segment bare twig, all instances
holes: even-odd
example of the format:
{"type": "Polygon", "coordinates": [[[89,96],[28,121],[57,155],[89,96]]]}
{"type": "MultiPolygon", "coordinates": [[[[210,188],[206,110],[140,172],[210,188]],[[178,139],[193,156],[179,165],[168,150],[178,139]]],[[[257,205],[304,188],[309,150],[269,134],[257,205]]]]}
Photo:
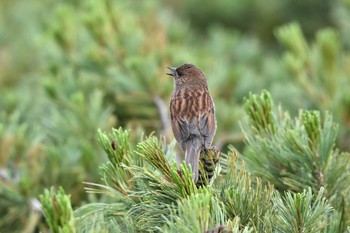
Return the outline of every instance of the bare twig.
{"type": "Polygon", "coordinates": [[[171,123],[170,122],[167,105],[166,104],[163,99],[159,96],[155,96],[154,95],[153,100],[156,105],[158,109],[162,125],[162,134],[165,135],[169,132],[171,123]]]}

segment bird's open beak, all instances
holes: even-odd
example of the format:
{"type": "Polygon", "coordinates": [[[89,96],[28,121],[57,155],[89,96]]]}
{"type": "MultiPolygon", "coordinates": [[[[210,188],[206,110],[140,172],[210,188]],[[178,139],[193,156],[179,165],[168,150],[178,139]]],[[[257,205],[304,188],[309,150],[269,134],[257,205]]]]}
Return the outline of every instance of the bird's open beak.
{"type": "Polygon", "coordinates": [[[175,77],[176,73],[176,68],[172,67],[166,67],[172,72],[168,73],[165,74],[175,77]]]}

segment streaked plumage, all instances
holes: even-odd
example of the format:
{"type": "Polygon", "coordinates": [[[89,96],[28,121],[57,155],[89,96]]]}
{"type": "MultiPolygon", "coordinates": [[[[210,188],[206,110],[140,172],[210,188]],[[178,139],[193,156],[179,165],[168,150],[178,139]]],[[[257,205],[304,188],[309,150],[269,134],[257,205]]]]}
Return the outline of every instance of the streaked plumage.
{"type": "Polygon", "coordinates": [[[185,159],[186,163],[191,165],[194,175],[194,181],[197,182],[198,178],[199,158],[200,150],[210,148],[216,131],[216,123],[214,102],[209,93],[207,84],[207,80],[203,72],[195,66],[190,64],[185,64],[177,68],[168,67],[171,71],[170,75],[174,77],[175,85],[174,91],[170,103],[171,122],[174,135],[181,147],[185,152],[185,159]]]}

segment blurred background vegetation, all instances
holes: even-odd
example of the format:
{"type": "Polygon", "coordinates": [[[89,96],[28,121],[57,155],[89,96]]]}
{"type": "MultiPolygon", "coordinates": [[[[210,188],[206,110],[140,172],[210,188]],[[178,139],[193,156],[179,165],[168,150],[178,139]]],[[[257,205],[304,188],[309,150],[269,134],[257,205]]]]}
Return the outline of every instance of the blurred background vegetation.
{"type": "Polygon", "coordinates": [[[340,128],[336,146],[349,152],[350,123],[350,0],[323,1],[311,0],[306,1],[276,0],[260,1],[256,0],[240,1],[236,0],[202,1],[169,0],[127,1],[95,0],[77,1],[1,0],[0,6],[0,232],[33,232],[46,229],[37,201],[38,196],[45,188],[61,185],[71,196],[73,206],[79,206],[100,197],[85,194],[82,181],[99,182],[98,166],[107,160],[97,141],[97,129],[108,130],[112,127],[122,126],[138,132],[157,132],[165,135],[169,141],[173,139],[167,116],[167,108],[174,82],[165,75],[166,66],[176,66],[186,63],[196,64],[206,73],[217,111],[218,129],[214,144],[225,151],[228,145],[233,144],[243,153],[244,145],[239,122],[243,119],[243,99],[250,92],[256,93],[266,88],[272,95],[275,103],[280,103],[296,117],[300,108],[330,111],[340,128]]]}

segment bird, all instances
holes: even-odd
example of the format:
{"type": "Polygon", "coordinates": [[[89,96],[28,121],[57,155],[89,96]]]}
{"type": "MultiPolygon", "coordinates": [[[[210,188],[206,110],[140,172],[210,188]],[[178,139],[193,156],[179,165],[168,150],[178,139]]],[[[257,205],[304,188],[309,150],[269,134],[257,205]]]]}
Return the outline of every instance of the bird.
{"type": "Polygon", "coordinates": [[[170,114],[172,130],[175,138],[184,152],[185,150],[185,162],[187,166],[190,165],[193,173],[193,179],[195,183],[198,181],[199,173],[199,157],[202,150],[210,148],[215,134],[217,126],[215,114],[215,107],[213,99],[209,93],[207,79],[204,73],[199,68],[192,64],[184,64],[176,68],[172,67],[167,67],[171,72],[166,74],[172,76],[174,80],[174,89],[170,101],[170,114]]]}

